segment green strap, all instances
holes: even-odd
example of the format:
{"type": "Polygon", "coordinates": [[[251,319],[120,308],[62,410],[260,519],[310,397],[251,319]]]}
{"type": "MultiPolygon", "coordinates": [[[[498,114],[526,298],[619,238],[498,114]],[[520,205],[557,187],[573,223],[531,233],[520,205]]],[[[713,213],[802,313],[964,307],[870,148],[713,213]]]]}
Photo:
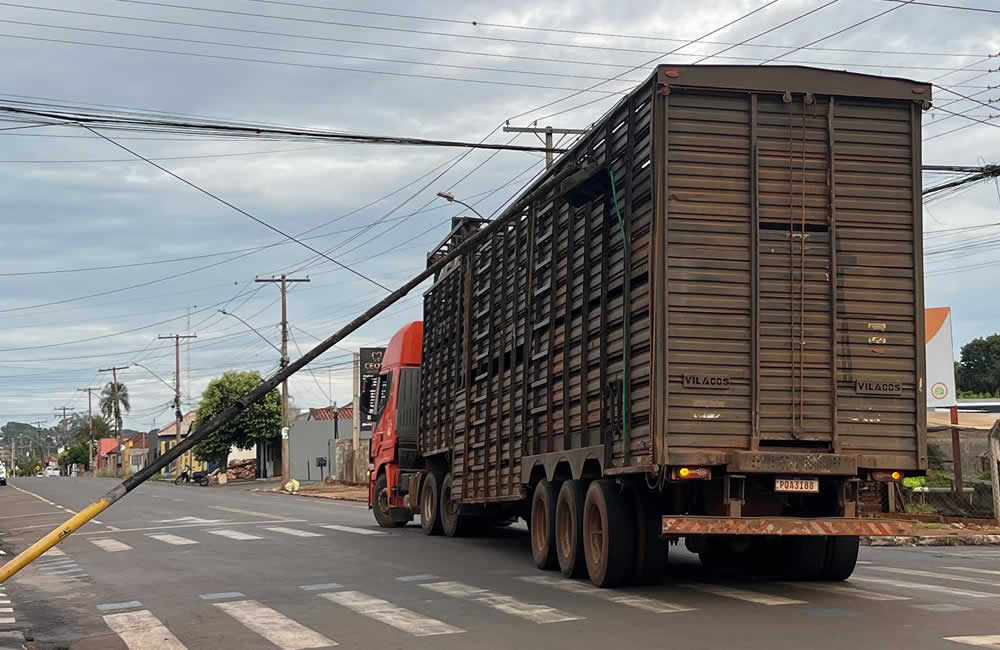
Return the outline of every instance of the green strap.
{"type": "MultiPolygon", "coordinates": [[[[622,389],[622,428],[623,444],[627,446],[629,442],[629,425],[627,416],[628,412],[627,408],[629,391],[629,382],[628,378],[629,370],[630,325],[629,327],[630,305],[624,304],[625,293],[623,289],[623,351],[622,356],[623,366],[622,389]]],[[[623,261],[627,266],[629,243],[626,232],[624,221],[619,209],[614,172],[609,166],[609,173],[614,206],[623,240],[624,251],[623,261]]],[[[623,282],[630,282],[629,271],[626,265],[623,276],[623,282]]]]}

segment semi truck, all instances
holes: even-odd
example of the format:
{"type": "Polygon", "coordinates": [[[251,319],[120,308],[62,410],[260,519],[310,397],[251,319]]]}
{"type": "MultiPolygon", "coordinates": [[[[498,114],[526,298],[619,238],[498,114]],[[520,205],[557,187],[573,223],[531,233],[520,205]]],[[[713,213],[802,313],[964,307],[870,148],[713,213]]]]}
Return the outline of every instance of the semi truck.
{"type": "Polygon", "coordinates": [[[660,580],[671,544],[681,541],[707,565],[770,567],[789,579],[844,580],[856,565],[860,535],[904,534],[904,523],[860,515],[861,491],[925,472],[927,466],[921,216],[921,114],[932,105],[929,83],[797,66],[660,65],[649,79],[624,97],[499,216],[500,224],[462,217],[428,257],[429,265],[485,227],[492,231],[437,273],[423,297],[423,319],[403,326],[389,341],[377,381],[370,455],[369,503],[380,526],[401,527],[418,515],[427,535],[470,535],[523,518],[534,564],[605,587],[660,580]]]}

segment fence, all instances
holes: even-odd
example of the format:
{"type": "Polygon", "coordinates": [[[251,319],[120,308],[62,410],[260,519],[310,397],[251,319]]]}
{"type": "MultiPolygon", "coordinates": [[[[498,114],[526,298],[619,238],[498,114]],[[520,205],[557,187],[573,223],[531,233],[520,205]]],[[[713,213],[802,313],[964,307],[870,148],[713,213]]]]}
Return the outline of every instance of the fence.
{"type": "Polygon", "coordinates": [[[928,471],[926,476],[905,478],[901,484],[879,484],[877,501],[869,494],[869,502],[878,502],[882,512],[921,515],[942,520],[957,519],[996,521],[1000,510],[1000,489],[998,482],[1000,471],[1000,419],[988,430],[963,427],[928,427],[928,471]]]}

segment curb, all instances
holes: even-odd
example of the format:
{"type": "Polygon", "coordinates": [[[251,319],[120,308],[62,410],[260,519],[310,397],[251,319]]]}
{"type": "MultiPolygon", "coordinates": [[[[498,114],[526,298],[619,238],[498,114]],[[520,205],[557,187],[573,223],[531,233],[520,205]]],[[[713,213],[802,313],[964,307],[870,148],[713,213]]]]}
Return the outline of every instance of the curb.
{"type": "Polygon", "coordinates": [[[977,535],[950,536],[946,535],[934,536],[897,536],[883,537],[861,536],[861,545],[876,547],[925,546],[969,546],[1000,545],[1000,535],[981,534],[977,535]]]}

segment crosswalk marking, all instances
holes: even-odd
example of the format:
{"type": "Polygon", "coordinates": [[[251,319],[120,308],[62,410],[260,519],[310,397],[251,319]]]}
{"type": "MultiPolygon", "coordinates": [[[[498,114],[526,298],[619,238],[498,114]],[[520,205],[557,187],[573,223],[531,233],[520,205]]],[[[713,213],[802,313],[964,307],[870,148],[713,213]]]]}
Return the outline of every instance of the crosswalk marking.
{"type": "Polygon", "coordinates": [[[298,587],[301,589],[307,591],[318,591],[325,590],[338,589],[342,587],[342,585],[338,583],[321,583],[323,584],[303,585],[298,587]]]}
{"type": "Polygon", "coordinates": [[[16,623],[16,619],[13,617],[3,617],[1,618],[0,619],[0,624],[12,624],[16,623]]]}
{"type": "Polygon", "coordinates": [[[941,573],[929,571],[888,567],[872,567],[867,570],[873,570],[901,574],[907,576],[917,576],[935,578],[953,581],[957,581],[966,582],[996,587],[1000,584],[992,580],[987,580],[979,578],[941,573]]]}
{"type": "Polygon", "coordinates": [[[1000,570],[994,570],[977,568],[967,567],[961,567],[949,566],[947,567],[942,567],[945,569],[952,570],[956,570],[976,573],[980,573],[990,575],[995,575],[1000,576],[1000,570]]]}
{"type": "Polygon", "coordinates": [[[265,530],[293,536],[304,537],[321,537],[323,534],[280,526],[276,526],[274,527],[264,527],[265,530]]]}
{"type": "Polygon", "coordinates": [[[1000,635],[986,635],[982,636],[966,636],[944,637],[945,640],[963,644],[981,647],[1000,649],[1000,635]]]}
{"type": "Polygon", "coordinates": [[[139,601],[127,601],[129,602],[113,603],[108,603],[97,605],[97,609],[100,611],[110,611],[122,609],[128,609],[141,607],[142,603],[139,601]]]}
{"type": "Polygon", "coordinates": [[[209,530],[208,533],[220,536],[239,541],[259,540],[261,537],[235,530],[229,529],[219,529],[217,530],[209,530]]]}
{"type": "Polygon", "coordinates": [[[148,537],[172,545],[184,545],[199,544],[197,541],[176,535],[170,534],[147,534],[148,537]]]}
{"type": "Polygon", "coordinates": [[[110,629],[118,635],[130,650],[186,650],[185,646],[148,610],[135,611],[106,615],[102,617],[110,629]]]}
{"type": "Polygon", "coordinates": [[[770,606],[804,604],[808,602],[799,600],[721,585],[707,584],[681,584],[680,586],[701,591],[715,595],[770,606]]]}
{"type": "Polygon", "coordinates": [[[106,538],[101,538],[97,539],[90,539],[89,541],[96,546],[107,552],[119,552],[132,550],[133,547],[114,539],[106,538]]]}
{"type": "Polygon", "coordinates": [[[520,577],[519,580],[535,584],[539,584],[552,587],[573,593],[583,594],[604,599],[609,601],[655,613],[665,613],[691,611],[695,611],[695,608],[656,600],[625,592],[603,589],[581,581],[555,578],[550,576],[538,575],[520,577]]]}
{"type": "Polygon", "coordinates": [[[283,650],[300,650],[336,646],[336,642],[300,624],[277,611],[252,600],[219,602],[214,604],[247,627],[283,650]]]}
{"type": "Polygon", "coordinates": [[[387,535],[390,534],[383,531],[361,528],[332,524],[331,524],[329,525],[321,525],[322,528],[344,532],[366,535],[375,536],[387,535]]]}
{"type": "Polygon", "coordinates": [[[948,594],[968,597],[981,598],[993,598],[1000,597],[1000,594],[996,594],[976,591],[952,588],[929,584],[898,580],[854,575],[850,580],[877,583],[907,589],[916,589],[933,591],[948,594]]]}
{"type": "Polygon", "coordinates": [[[427,617],[407,609],[396,606],[391,603],[357,591],[343,591],[344,592],[321,593],[321,597],[348,608],[355,612],[374,619],[415,636],[430,636],[463,633],[463,629],[449,625],[439,620],[427,617]]]}
{"type": "Polygon", "coordinates": [[[891,601],[910,600],[910,598],[905,596],[900,596],[865,590],[841,584],[837,584],[821,582],[782,582],[783,585],[815,591],[826,592],[842,595],[877,601],[891,601]]]}
{"type": "Polygon", "coordinates": [[[445,582],[422,583],[418,586],[452,597],[479,602],[491,608],[541,624],[578,620],[584,618],[569,614],[548,606],[523,602],[508,596],[456,582],[444,581],[445,582]]]}

